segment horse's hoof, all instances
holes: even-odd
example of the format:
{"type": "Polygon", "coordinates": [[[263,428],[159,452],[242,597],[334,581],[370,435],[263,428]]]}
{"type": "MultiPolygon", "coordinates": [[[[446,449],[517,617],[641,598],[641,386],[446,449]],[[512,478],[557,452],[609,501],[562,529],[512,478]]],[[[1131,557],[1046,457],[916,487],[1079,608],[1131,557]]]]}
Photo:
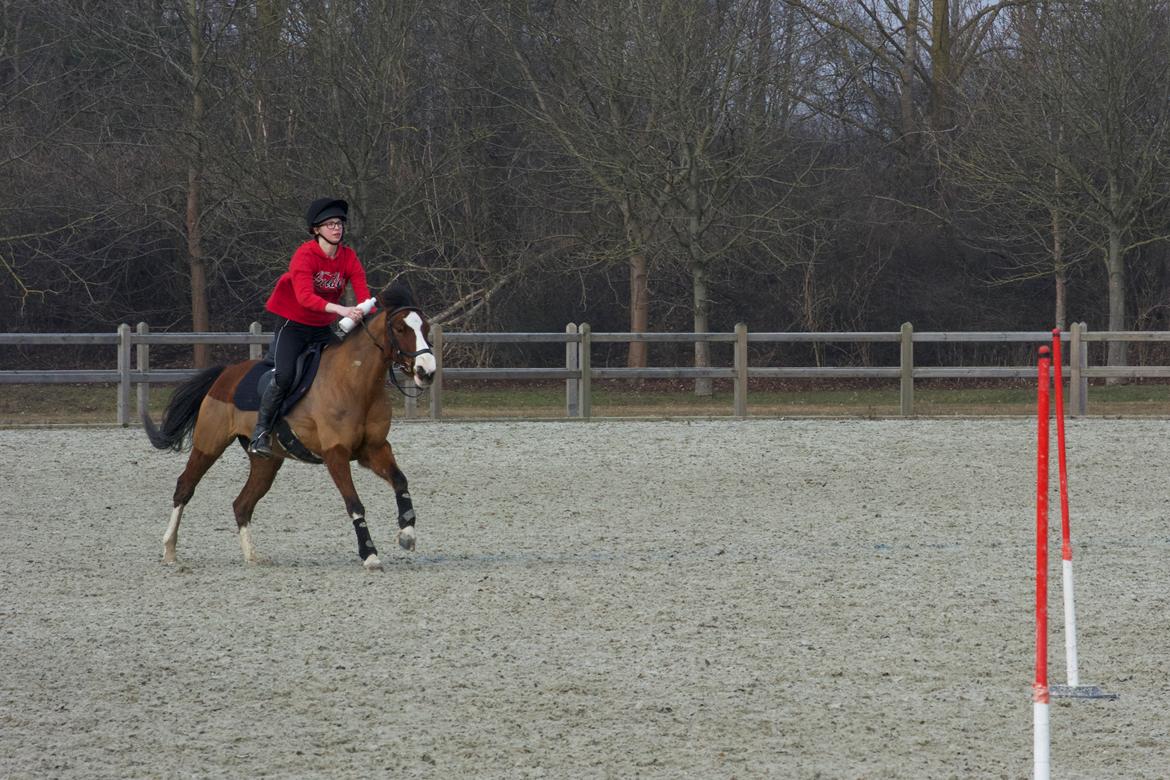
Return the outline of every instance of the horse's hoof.
{"type": "Polygon", "coordinates": [[[363,561],[364,568],[369,571],[379,571],[383,570],[383,566],[381,562],[375,554],[372,554],[363,561]]]}
{"type": "Polygon", "coordinates": [[[400,529],[396,537],[396,539],[401,548],[408,551],[414,551],[416,542],[415,532],[413,526],[407,526],[400,529]]]}

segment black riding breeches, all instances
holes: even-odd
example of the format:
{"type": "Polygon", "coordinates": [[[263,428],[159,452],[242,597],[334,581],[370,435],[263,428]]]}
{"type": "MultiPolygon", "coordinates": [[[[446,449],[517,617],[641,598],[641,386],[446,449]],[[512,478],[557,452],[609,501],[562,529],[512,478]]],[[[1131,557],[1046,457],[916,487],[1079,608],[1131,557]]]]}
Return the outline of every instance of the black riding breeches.
{"type": "Polygon", "coordinates": [[[296,364],[298,357],[313,344],[334,342],[336,338],[329,326],[311,326],[286,319],[277,329],[274,336],[271,351],[275,366],[274,382],[284,395],[291,390],[295,378],[296,364]]]}

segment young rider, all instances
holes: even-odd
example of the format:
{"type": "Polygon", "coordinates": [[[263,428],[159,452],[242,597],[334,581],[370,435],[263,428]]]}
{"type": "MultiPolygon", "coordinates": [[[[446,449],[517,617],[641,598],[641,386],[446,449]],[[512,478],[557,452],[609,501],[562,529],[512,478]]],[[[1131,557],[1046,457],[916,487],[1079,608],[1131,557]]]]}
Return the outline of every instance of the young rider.
{"type": "Polygon", "coordinates": [[[364,317],[360,308],[339,303],[346,286],[351,283],[358,302],[370,297],[364,269],[353,248],[341,245],[349,206],[343,199],[321,198],[311,202],[306,213],[306,222],[311,238],[295,250],[287,271],[278,280],[265,308],[284,320],[276,328],[271,351],[275,362],[275,374],[260,401],[258,417],[248,452],[265,457],[272,457],[271,432],[283,400],[292,389],[297,359],[310,345],[332,341],[335,337],[330,326],[339,318],[348,317],[358,322],[364,317]]]}

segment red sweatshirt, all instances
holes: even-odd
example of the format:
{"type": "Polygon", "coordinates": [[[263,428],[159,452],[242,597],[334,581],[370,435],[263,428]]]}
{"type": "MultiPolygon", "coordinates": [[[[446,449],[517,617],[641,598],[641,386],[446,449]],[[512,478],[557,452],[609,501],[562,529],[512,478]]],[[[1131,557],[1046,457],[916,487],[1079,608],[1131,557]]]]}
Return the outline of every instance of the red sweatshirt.
{"type": "Polygon", "coordinates": [[[310,326],[328,326],[337,319],[336,315],[325,310],[326,303],[339,303],[347,283],[352,284],[358,303],[370,297],[364,270],[355,252],[347,246],[340,246],[335,257],[329,258],[314,239],[304,242],[293,254],[288,271],[281,276],[266,304],[267,310],[287,319],[310,326]]]}

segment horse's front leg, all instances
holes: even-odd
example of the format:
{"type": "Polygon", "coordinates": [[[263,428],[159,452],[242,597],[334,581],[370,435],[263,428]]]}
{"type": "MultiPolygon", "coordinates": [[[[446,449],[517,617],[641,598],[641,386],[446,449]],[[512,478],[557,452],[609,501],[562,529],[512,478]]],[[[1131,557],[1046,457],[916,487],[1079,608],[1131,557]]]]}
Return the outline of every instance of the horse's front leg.
{"type": "Polygon", "coordinates": [[[359,464],[369,469],[389,483],[394,488],[398,512],[399,531],[396,538],[400,546],[404,549],[414,551],[416,543],[415,525],[416,517],[409,491],[407,478],[398,467],[388,442],[383,441],[381,444],[367,448],[364,455],[359,459],[359,464]]]}
{"type": "Polygon", "coordinates": [[[349,463],[349,452],[341,448],[333,448],[325,453],[323,458],[330,475],[345,501],[346,510],[353,522],[358,545],[358,555],[362,559],[364,567],[369,570],[381,569],[382,565],[377,556],[377,551],[370,535],[365,518],[365,509],[356,492],[349,463]]]}

